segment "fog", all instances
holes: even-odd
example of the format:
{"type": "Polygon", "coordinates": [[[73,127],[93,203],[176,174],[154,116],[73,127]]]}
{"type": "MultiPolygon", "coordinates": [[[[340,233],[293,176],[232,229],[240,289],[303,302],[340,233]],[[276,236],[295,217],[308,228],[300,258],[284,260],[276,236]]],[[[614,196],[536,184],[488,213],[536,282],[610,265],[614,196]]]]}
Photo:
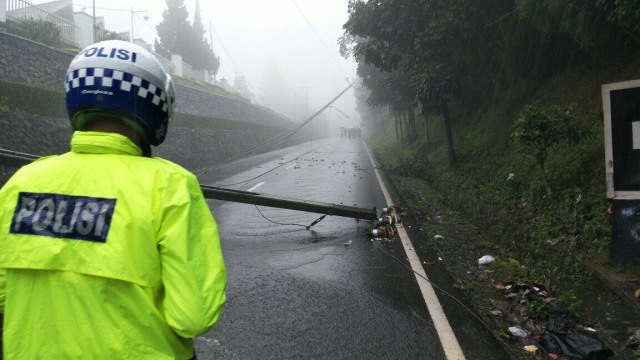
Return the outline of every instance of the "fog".
{"type": "MultiPolygon", "coordinates": [[[[252,92],[260,103],[292,118],[297,121],[303,121],[325,105],[348,86],[347,80],[354,81],[356,65],[352,59],[346,60],[339,55],[337,40],[342,34],[342,24],[348,19],[347,8],[348,0],[206,0],[199,3],[202,20],[215,53],[220,59],[221,64],[217,76],[217,80],[226,79],[232,86],[237,76],[244,76],[252,92]]],[[[155,26],[162,21],[162,13],[166,7],[165,1],[151,0],[126,1],[122,0],[95,0],[95,15],[104,17],[106,30],[128,32],[133,29],[134,37],[143,39],[152,45],[156,37],[155,26]]],[[[355,109],[354,93],[351,89],[324,112],[331,124],[338,126],[359,126],[359,116],[355,109]]],[[[94,3],[90,0],[74,0],[74,10],[92,14],[94,3]]],[[[184,0],[192,22],[196,0],[184,0]]]]}

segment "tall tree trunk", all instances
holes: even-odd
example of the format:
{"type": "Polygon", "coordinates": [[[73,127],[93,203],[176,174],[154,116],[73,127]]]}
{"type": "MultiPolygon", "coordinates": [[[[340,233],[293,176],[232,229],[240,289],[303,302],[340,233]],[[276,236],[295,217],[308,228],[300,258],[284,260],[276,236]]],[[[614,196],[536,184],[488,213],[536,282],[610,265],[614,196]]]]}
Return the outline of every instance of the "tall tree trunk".
{"type": "Polygon", "coordinates": [[[431,143],[430,136],[429,127],[429,123],[427,115],[423,113],[424,118],[425,130],[425,134],[427,142],[427,144],[429,144],[431,143]]]}
{"type": "Polygon", "coordinates": [[[398,115],[398,111],[396,110],[394,110],[395,129],[396,131],[396,141],[400,141],[400,133],[398,115]]]}
{"type": "Polygon", "coordinates": [[[422,115],[424,119],[424,124],[426,143],[429,144],[431,143],[430,137],[429,126],[428,113],[424,110],[426,109],[423,104],[420,104],[421,106],[420,112],[422,115]]]}
{"type": "Polygon", "coordinates": [[[397,122],[400,124],[400,141],[404,142],[404,138],[406,130],[405,131],[404,124],[404,110],[400,110],[400,114],[399,119],[401,120],[397,122]]]}
{"type": "Polygon", "coordinates": [[[409,124],[407,118],[407,110],[405,109],[403,109],[401,115],[402,113],[402,119],[404,127],[404,135],[403,142],[407,142],[411,137],[411,133],[409,124]]]}
{"type": "Polygon", "coordinates": [[[443,122],[445,130],[445,135],[447,143],[447,149],[449,160],[449,164],[452,165],[456,162],[456,158],[453,141],[452,135],[451,124],[450,116],[447,101],[442,101],[441,105],[441,109],[443,116],[443,122]]]}
{"type": "Polygon", "coordinates": [[[410,106],[408,110],[408,114],[409,118],[408,120],[410,125],[411,133],[411,139],[414,140],[417,138],[417,133],[415,115],[415,111],[413,107],[414,106],[410,106]]]}
{"type": "Polygon", "coordinates": [[[541,169],[543,178],[543,181],[546,193],[548,197],[551,197],[552,191],[549,182],[547,174],[546,173],[545,162],[544,160],[542,161],[538,161],[538,163],[541,169]]]}

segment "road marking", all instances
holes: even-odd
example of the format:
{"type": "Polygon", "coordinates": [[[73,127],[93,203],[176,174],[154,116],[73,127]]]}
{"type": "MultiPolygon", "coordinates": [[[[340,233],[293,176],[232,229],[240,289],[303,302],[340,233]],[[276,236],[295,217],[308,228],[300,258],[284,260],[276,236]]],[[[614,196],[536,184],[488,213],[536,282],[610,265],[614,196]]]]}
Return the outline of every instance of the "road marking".
{"type": "Polygon", "coordinates": [[[251,192],[252,191],[263,185],[266,182],[261,182],[256,185],[247,190],[247,191],[251,192]]]}
{"type": "MultiPolygon", "coordinates": [[[[418,284],[430,314],[447,359],[450,360],[464,360],[465,356],[451,327],[439,301],[432,287],[416,253],[408,235],[401,223],[397,225],[397,231],[418,284]]],[[[388,206],[393,205],[392,199],[383,180],[369,148],[367,146],[363,140],[362,142],[368,154],[376,175],[378,181],[388,206]]]]}
{"type": "Polygon", "coordinates": [[[286,168],[286,170],[290,169],[296,165],[296,163],[294,163],[292,164],[286,168]]]}

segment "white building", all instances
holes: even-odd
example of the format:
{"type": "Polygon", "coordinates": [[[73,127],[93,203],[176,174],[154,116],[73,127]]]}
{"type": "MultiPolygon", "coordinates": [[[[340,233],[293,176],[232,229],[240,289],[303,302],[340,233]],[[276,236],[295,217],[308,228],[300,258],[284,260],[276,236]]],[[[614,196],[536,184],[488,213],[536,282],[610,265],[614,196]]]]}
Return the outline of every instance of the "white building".
{"type": "Polygon", "coordinates": [[[96,42],[96,40],[101,38],[101,34],[104,34],[105,30],[104,21],[104,17],[96,17],[95,22],[95,32],[93,29],[94,24],[93,21],[93,16],[84,12],[74,12],[74,21],[78,29],[76,32],[76,41],[80,49],[96,42]]]}
{"type": "Polygon", "coordinates": [[[6,0],[0,0],[0,21],[2,22],[6,22],[6,0]]]}

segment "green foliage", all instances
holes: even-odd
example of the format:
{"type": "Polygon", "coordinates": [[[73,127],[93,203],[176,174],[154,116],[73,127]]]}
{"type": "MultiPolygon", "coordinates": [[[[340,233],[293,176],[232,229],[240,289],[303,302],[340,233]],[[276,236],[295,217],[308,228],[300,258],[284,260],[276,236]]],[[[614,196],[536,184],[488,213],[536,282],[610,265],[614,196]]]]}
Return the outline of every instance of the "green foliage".
{"type": "Polygon", "coordinates": [[[535,296],[532,296],[527,299],[526,305],[527,313],[531,317],[535,319],[539,319],[543,320],[549,318],[549,310],[548,308],[541,299],[535,296]]]}
{"type": "MultiPolygon", "coordinates": [[[[586,277],[583,264],[595,258],[600,260],[608,257],[611,231],[607,209],[604,175],[603,125],[601,111],[600,84],[638,77],[640,73],[635,61],[624,63],[614,59],[603,64],[597,61],[598,69],[608,69],[607,75],[594,71],[594,64],[578,68],[555,78],[545,84],[529,101],[536,104],[530,115],[542,110],[558,117],[567,117],[568,106],[559,104],[573,104],[568,129],[576,131],[572,136],[571,131],[554,146],[545,164],[550,174],[548,181],[554,196],[548,196],[534,157],[522,157],[522,145],[513,135],[513,120],[526,112],[519,109],[517,99],[497,107],[491,107],[476,120],[457,127],[459,162],[455,167],[448,167],[443,138],[441,117],[428,114],[431,129],[437,129],[428,145],[425,140],[412,143],[397,142],[393,132],[393,124],[387,120],[387,131],[376,142],[393,156],[378,157],[389,171],[408,177],[413,177],[433,188],[426,197],[429,203],[441,202],[448,208],[458,212],[462,218],[471,219],[494,246],[491,254],[496,256],[495,270],[502,278],[530,282],[543,280],[544,284],[578,283],[586,277]],[[510,265],[509,258],[517,259],[522,266],[510,265]]],[[[452,115],[458,117],[465,110],[461,103],[452,103],[452,115]]],[[[419,199],[420,194],[410,193],[403,196],[419,199]]],[[[420,224],[425,228],[433,228],[433,222],[420,224]]],[[[510,94],[511,87],[504,90],[510,94]]]]}
{"type": "Polygon", "coordinates": [[[40,19],[37,20],[33,18],[18,22],[7,21],[5,25],[4,25],[8,31],[15,34],[46,45],[51,46],[58,44],[61,39],[61,35],[60,31],[53,23],[40,19]]]}
{"type": "Polygon", "coordinates": [[[550,1],[532,1],[518,0],[517,5],[522,18],[535,26],[544,34],[558,33],[567,35],[582,49],[592,53],[597,53],[604,49],[613,49],[618,42],[620,32],[617,26],[607,19],[606,12],[602,11],[602,7],[598,5],[596,1],[570,0],[550,1]]]}
{"type": "Polygon", "coordinates": [[[638,41],[638,37],[640,37],[640,7],[636,0],[597,0],[596,4],[600,8],[607,14],[607,19],[620,26],[635,36],[635,40],[638,41]]]}
{"type": "Polygon", "coordinates": [[[542,172],[546,191],[549,196],[551,191],[548,181],[547,173],[545,165],[550,151],[560,143],[564,141],[569,141],[575,143],[584,138],[588,133],[586,129],[574,122],[575,116],[572,106],[542,107],[538,105],[530,105],[525,107],[515,122],[514,130],[512,136],[518,140],[526,149],[526,153],[532,155],[536,160],[542,172]]]}

